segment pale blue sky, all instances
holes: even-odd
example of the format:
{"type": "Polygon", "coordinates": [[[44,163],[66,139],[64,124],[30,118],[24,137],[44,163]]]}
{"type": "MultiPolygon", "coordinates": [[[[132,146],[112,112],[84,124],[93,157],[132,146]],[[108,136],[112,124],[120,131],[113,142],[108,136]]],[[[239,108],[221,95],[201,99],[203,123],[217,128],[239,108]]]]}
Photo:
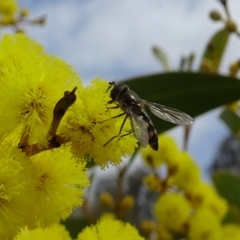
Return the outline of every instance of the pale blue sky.
{"type": "MultiPolygon", "coordinates": [[[[48,52],[59,56],[75,67],[86,85],[93,77],[100,77],[109,80],[119,80],[129,77],[161,71],[161,67],[152,54],[151,47],[155,44],[163,47],[168,54],[172,68],[176,70],[179,65],[179,60],[182,55],[187,55],[192,52],[196,52],[196,61],[193,68],[198,68],[204,47],[213,33],[221,28],[222,24],[211,22],[208,16],[210,10],[218,8],[220,12],[224,12],[217,0],[118,0],[62,0],[48,1],[20,0],[20,6],[29,7],[32,11],[31,17],[47,14],[47,24],[43,27],[27,27],[28,34],[43,44],[48,52]]],[[[218,120],[218,109],[196,119],[190,139],[189,150],[203,168],[207,169],[222,138],[228,134],[228,130],[223,123],[218,120]]],[[[239,59],[240,39],[232,35],[220,72],[226,73],[229,62],[239,59]]],[[[240,24],[240,0],[231,0],[229,5],[233,18],[240,24]]],[[[170,133],[181,143],[182,137],[182,128],[178,127],[170,133]]]]}

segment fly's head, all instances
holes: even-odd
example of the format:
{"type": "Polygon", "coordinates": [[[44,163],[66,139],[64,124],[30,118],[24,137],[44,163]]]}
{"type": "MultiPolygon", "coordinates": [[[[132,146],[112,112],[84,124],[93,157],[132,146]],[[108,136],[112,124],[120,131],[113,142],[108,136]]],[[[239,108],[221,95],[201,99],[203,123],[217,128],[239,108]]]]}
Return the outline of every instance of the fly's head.
{"type": "Polygon", "coordinates": [[[110,92],[110,98],[113,100],[110,102],[118,101],[119,101],[119,100],[123,94],[129,90],[129,88],[124,84],[117,84],[114,82],[109,82],[109,86],[110,85],[108,89],[112,87],[111,91],[110,92]]]}

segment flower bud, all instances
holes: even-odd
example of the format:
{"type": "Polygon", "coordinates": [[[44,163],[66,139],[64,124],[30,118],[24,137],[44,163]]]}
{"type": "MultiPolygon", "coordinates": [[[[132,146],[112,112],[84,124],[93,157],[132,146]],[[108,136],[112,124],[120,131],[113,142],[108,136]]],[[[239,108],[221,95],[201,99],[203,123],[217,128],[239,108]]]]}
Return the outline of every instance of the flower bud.
{"type": "Polygon", "coordinates": [[[209,15],[212,20],[217,21],[221,20],[222,19],[221,15],[218,11],[214,10],[212,11],[211,11],[209,15]]]}
{"type": "Polygon", "coordinates": [[[113,197],[109,192],[102,192],[100,196],[99,195],[99,199],[102,204],[110,209],[113,209],[115,205],[113,197]]]}
{"type": "Polygon", "coordinates": [[[126,212],[130,210],[134,205],[135,201],[133,197],[134,196],[128,195],[126,195],[126,197],[125,195],[121,201],[121,209],[125,211],[126,212]]]}
{"type": "Polygon", "coordinates": [[[234,75],[235,77],[238,71],[239,71],[239,67],[237,62],[232,63],[229,67],[229,69],[230,75],[234,77],[234,75]]]}
{"type": "Polygon", "coordinates": [[[225,26],[228,31],[231,32],[236,32],[237,31],[237,27],[236,23],[232,22],[234,21],[228,20],[226,22],[226,26],[225,26]]]}
{"type": "Polygon", "coordinates": [[[30,12],[29,9],[22,9],[20,13],[20,16],[23,18],[29,16],[30,12]]]}

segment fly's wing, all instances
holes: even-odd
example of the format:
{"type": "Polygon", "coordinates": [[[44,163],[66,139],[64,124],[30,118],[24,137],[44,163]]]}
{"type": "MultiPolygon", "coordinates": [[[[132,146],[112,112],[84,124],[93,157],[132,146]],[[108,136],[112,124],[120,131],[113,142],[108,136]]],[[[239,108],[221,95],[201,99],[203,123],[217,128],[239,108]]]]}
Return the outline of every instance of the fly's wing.
{"type": "Polygon", "coordinates": [[[127,111],[129,117],[130,117],[131,122],[131,126],[135,136],[139,142],[141,146],[146,147],[148,144],[149,139],[148,136],[148,123],[145,121],[143,119],[141,115],[140,116],[134,113],[130,110],[127,111]]]}
{"type": "Polygon", "coordinates": [[[149,102],[145,100],[142,100],[142,103],[147,106],[148,106],[152,113],[156,115],[158,117],[166,121],[172,122],[173,123],[183,125],[189,125],[193,123],[194,123],[194,119],[192,117],[185,113],[177,109],[165,106],[160,104],[154,103],[149,102]]]}

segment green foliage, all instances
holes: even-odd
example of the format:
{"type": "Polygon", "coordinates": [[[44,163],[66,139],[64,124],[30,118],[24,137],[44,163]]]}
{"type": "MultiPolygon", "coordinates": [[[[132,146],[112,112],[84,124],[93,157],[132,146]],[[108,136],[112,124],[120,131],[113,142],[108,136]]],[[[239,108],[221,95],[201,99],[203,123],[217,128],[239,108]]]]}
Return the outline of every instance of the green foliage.
{"type": "Polygon", "coordinates": [[[239,209],[240,207],[240,175],[237,175],[227,171],[221,170],[223,171],[217,171],[211,175],[215,186],[219,194],[227,200],[230,204],[238,207],[239,209]]]}
{"type": "Polygon", "coordinates": [[[228,171],[221,170],[214,172],[212,175],[212,179],[216,188],[218,192],[222,197],[226,199],[229,205],[229,210],[226,216],[225,215],[224,223],[240,223],[240,175],[235,174],[228,171]]]}
{"type": "Polygon", "coordinates": [[[239,132],[240,128],[240,118],[234,111],[227,109],[226,109],[221,113],[220,118],[222,119],[232,132],[237,134],[239,132]]]}
{"type": "Polygon", "coordinates": [[[166,55],[162,49],[159,47],[155,46],[151,48],[153,49],[152,50],[154,54],[157,58],[159,61],[163,66],[166,71],[169,71],[170,70],[170,66],[169,61],[166,55]]]}
{"type": "Polygon", "coordinates": [[[218,69],[222,58],[226,47],[227,45],[230,33],[225,28],[215,33],[208,43],[206,47],[205,51],[203,55],[203,61],[205,60],[209,60],[211,63],[212,67],[216,70],[218,69]]]}

